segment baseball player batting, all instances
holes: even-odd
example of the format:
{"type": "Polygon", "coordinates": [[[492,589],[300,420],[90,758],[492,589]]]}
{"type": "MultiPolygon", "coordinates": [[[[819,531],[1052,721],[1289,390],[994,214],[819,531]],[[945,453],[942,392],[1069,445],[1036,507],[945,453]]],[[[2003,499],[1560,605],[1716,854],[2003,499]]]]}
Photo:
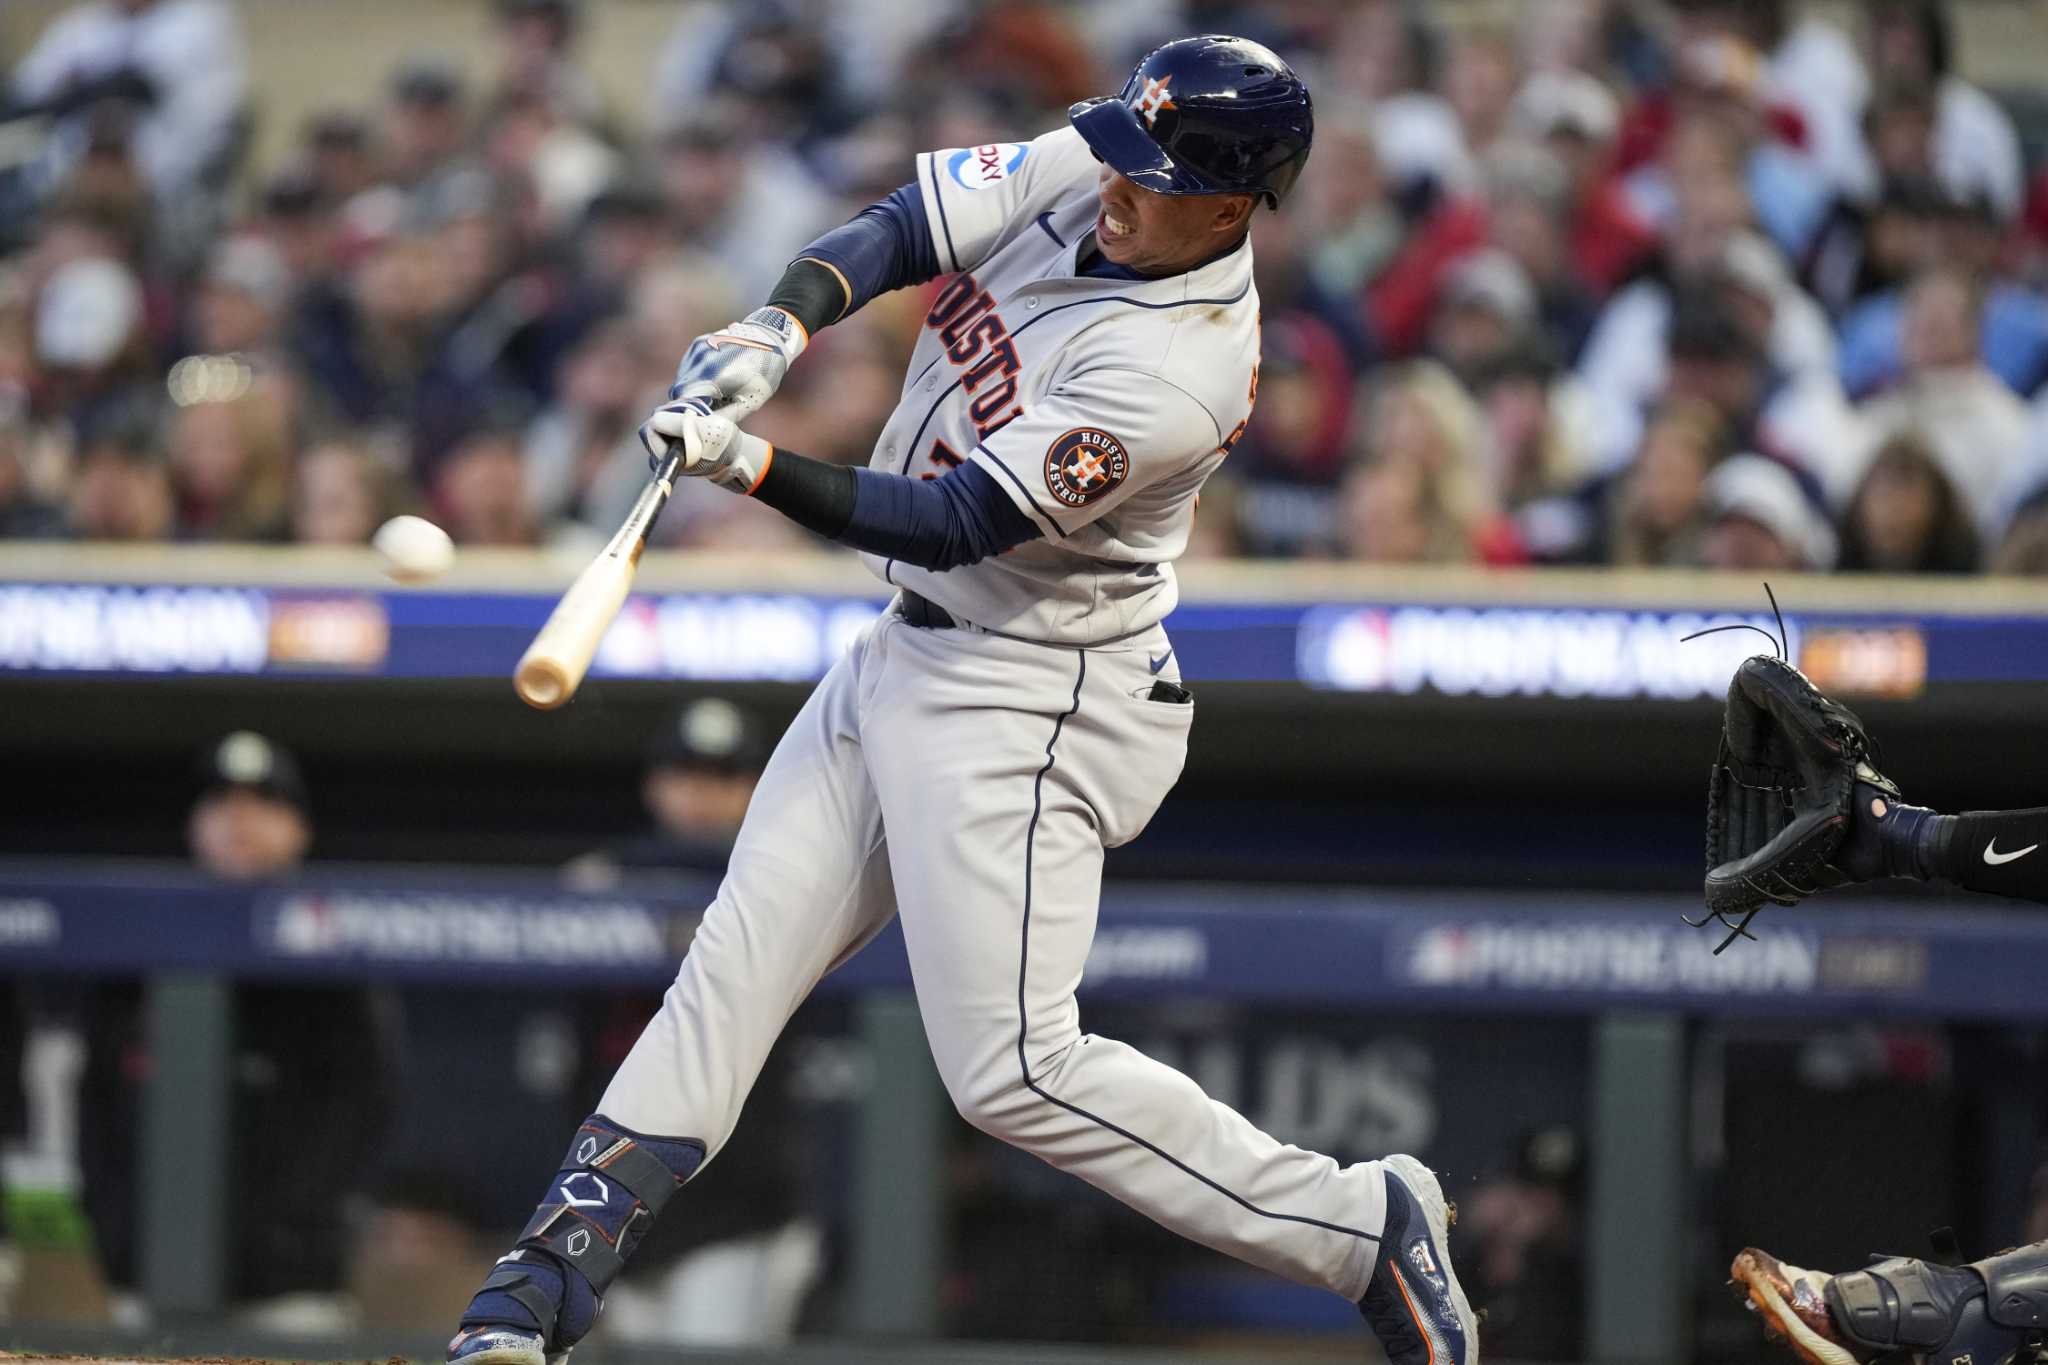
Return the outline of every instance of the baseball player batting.
{"type": "Polygon", "coordinates": [[[1162,622],[1178,600],[1172,562],[1187,544],[1198,491],[1244,431],[1256,397],[1260,317],[1247,230],[1259,203],[1277,208],[1303,169],[1313,136],[1309,91],[1273,51],[1239,38],[1195,37],[1168,43],[1141,61],[1120,95],[1075,104],[1067,126],[1030,142],[925,153],[910,183],[811,244],[757,312],[694,343],[642,440],[698,475],[852,547],[899,594],[812,694],[768,762],[720,888],[664,1002],[569,1147],[536,1215],[469,1305],[447,1355],[475,1365],[544,1365],[582,1338],[635,1243],[693,1173],[718,1154],[778,1032],[812,987],[899,914],[931,1051],[951,1098],[967,1121],[1103,1189],[1182,1236],[1355,1301],[1396,1365],[1465,1365],[1478,1359],[1474,1316],[1450,1267],[1445,1196],[1432,1172],[1408,1155],[1349,1166],[1276,1141],[1173,1069],[1080,1028],[1075,996],[1096,924],[1103,851],[1140,833],[1182,769],[1194,709],[1162,622]],[[942,278],[915,346],[901,398],[867,469],[846,469],[772,447],[736,426],[766,401],[813,334],[884,292],[942,278]]]}

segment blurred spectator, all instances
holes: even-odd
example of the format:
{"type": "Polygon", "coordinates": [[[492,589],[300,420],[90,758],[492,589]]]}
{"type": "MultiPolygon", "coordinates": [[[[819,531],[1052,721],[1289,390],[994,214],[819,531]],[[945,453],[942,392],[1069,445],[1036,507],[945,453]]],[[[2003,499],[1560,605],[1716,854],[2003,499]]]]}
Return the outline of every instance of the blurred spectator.
{"type": "Polygon", "coordinates": [[[1597,78],[1578,71],[1546,71],[1533,74],[1518,91],[1513,110],[1515,125],[1523,136],[1540,142],[1564,170],[1569,207],[1568,228],[1572,264],[1580,283],[1599,294],[1607,294],[1656,249],[1656,239],[1611,175],[1618,118],[1615,98],[1597,78]]]}
{"type": "MultiPolygon", "coordinates": [[[[1036,111],[1023,125],[1034,132],[1059,125],[1061,112],[1072,103],[1119,83],[1101,70],[1070,17],[1073,7],[1045,0],[992,0],[984,4],[957,6],[951,18],[906,62],[906,79],[917,89],[953,84],[977,91],[980,97],[1011,114],[1036,111]]],[[[805,110],[814,119],[831,106],[824,100],[810,100],[805,110]]],[[[791,70],[803,70],[800,62],[789,62],[791,70]]]]}
{"type": "Polygon", "coordinates": [[[62,510],[45,501],[36,487],[30,465],[31,435],[26,423],[6,412],[4,405],[0,405],[0,539],[44,539],[59,537],[65,528],[62,510]]]}
{"type": "Polygon", "coordinates": [[[567,355],[556,389],[556,400],[535,417],[524,433],[525,489],[536,524],[547,525],[564,519],[581,523],[599,535],[608,535],[623,517],[646,481],[636,434],[640,419],[663,394],[659,368],[652,364],[643,331],[627,320],[618,319],[598,325],[567,355]]]}
{"type": "Polygon", "coordinates": [[[1726,425],[1716,407],[1700,399],[1673,399],[1658,409],[1646,429],[1641,451],[1610,492],[1606,512],[1609,528],[1608,561],[1619,566],[1676,566],[1700,564],[1706,520],[1708,477],[1726,452],[1726,425]]]}
{"type": "Polygon", "coordinates": [[[1698,118],[1675,127],[1664,152],[1676,198],[1662,250],[1653,267],[1611,297],[1599,315],[1577,365],[1598,407],[1603,465],[1616,468],[1638,444],[1643,413],[1667,388],[1666,337],[1672,325],[1675,295],[1732,283],[1758,301],[1748,310],[1758,327],[1764,362],[1791,380],[1817,369],[1832,371],[1835,361],[1831,328],[1816,304],[1794,283],[1775,247],[1746,229],[1750,210],[1731,141],[1718,121],[1698,118]]]}
{"type": "MultiPolygon", "coordinates": [[[[772,140],[775,125],[750,122],[737,102],[715,100],[698,103],[659,139],[657,165],[661,191],[671,233],[678,241],[717,260],[733,291],[746,300],[764,299],[790,259],[837,217],[821,186],[788,145],[772,140]]],[[[911,167],[904,167],[903,179],[910,179],[911,167]]]]}
{"type": "Polygon", "coordinates": [[[360,438],[331,439],[312,446],[294,462],[291,501],[291,538],[297,543],[315,545],[365,545],[382,522],[408,509],[410,501],[391,461],[378,456],[369,442],[360,438]]]}
{"type": "Polygon", "coordinates": [[[711,257],[692,252],[675,254],[654,262],[633,277],[626,305],[632,321],[646,337],[651,364],[660,366],[659,378],[664,390],[695,335],[715,330],[747,310],[737,290],[711,257]]]}
{"type": "Polygon", "coordinates": [[[608,122],[601,93],[589,74],[576,65],[574,51],[583,18],[584,0],[497,0],[496,31],[499,55],[496,95],[501,101],[509,96],[540,101],[560,120],[592,129],[602,128],[608,122]]]}
{"type": "Polygon", "coordinates": [[[1763,571],[1821,571],[1832,567],[1836,553],[1836,537],[1818,506],[1784,465],[1759,455],[1745,453],[1728,457],[1708,478],[1706,492],[1707,517],[1700,547],[1700,566],[1718,570],[1763,571]]]}
{"type": "Polygon", "coordinates": [[[1249,554],[1294,556],[1323,550],[1332,543],[1334,493],[1352,420],[1354,385],[1336,334],[1317,319],[1303,315],[1281,315],[1264,324],[1256,419],[1230,453],[1222,471],[1235,488],[1231,506],[1218,502],[1206,487],[1198,523],[1212,528],[1228,524],[1249,554]]]}
{"type": "Polygon", "coordinates": [[[1740,35],[1723,33],[1686,38],[1677,49],[1671,114],[1673,122],[1663,158],[1631,176],[1630,187],[1640,211],[1654,223],[1664,224],[1683,211],[1687,177],[1695,173],[1696,140],[1707,131],[1721,145],[1716,154],[1726,158],[1756,221],[1786,254],[1796,257],[1805,250],[1828,209],[1829,191],[1813,162],[1774,116],[1762,62],[1756,49],[1740,35]]]}
{"type": "MultiPolygon", "coordinates": [[[[233,1166],[237,1194],[230,1217],[233,1297],[247,1301],[331,1291],[342,1281],[350,1195],[362,1186],[390,1104],[389,1022],[374,990],[360,987],[244,986],[237,988],[233,1166]],[[290,1144],[276,1141],[282,1131],[295,1134],[290,1144]]],[[[230,734],[206,752],[201,791],[186,828],[194,862],[202,871],[232,883],[286,879],[299,871],[313,839],[307,787],[294,757],[269,739],[247,730],[230,734]]],[[[304,1321],[307,1304],[272,1304],[281,1323],[304,1321]]],[[[310,1321],[330,1322],[334,1305],[324,1303],[310,1321]]]]}
{"type": "Polygon", "coordinates": [[[1447,270],[1437,294],[1428,333],[1428,352],[1470,388],[1478,376],[1520,341],[1534,335],[1538,326],[1536,290],[1522,264],[1506,252],[1490,247],[1465,256],[1447,270]]]}
{"type": "Polygon", "coordinates": [[[1989,533],[2021,474],[2028,429],[2028,410],[2003,382],[1982,363],[1980,348],[1983,296],[1979,284],[1959,268],[1937,268],[1919,277],[1907,293],[1902,342],[1906,376],[1899,385],[1864,404],[1861,415],[1874,441],[1909,430],[1923,433],[1980,528],[1989,533]]]}
{"type": "Polygon", "coordinates": [[[1750,25],[1749,40],[1766,55],[1768,85],[1773,105],[1791,117],[1795,139],[1807,151],[1831,190],[1853,189],[1861,170],[1862,140],[1856,119],[1869,91],[1869,76],[1850,34],[1799,0],[1738,0],[1721,5],[1723,11],[1750,25]]]}
{"type": "Polygon", "coordinates": [[[1460,1199],[1459,1275],[1487,1307],[1486,1331],[1490,1349],[1518,1359],[1559,1361],[1580,1358],[1583,1348],[1584,1252],[1580,1205],[1583,1197],[1584,1147],[1576,1131],[1556,1126],[1523,1135],[1512,1170],[1483,1183],[1460,1199]]]}
{"type": "Polygon", "coordinates": [[[1937,90],[1937,104],[1933,135],[1933,169],[1944,185],[1961,198],[1983,197],[2001,221],[2011,222],[2019,213],[2024,192],[2020,143],[2009,116],[1987,95],[1953,71],[1954,34],[1946,0],[1870,0],[1865,10],[1873,78],[1880,85],[1897,81],[1922,83],[1937,90]]]}
{"type": "MultiPolygon", "coordinates": [[[[643,301],[664,272],[664,263],[678,260],[669,240],[661,197],[652,183],[626,173],[599,190],[584,207],[580,223],[570,232],[545,314],[537,322],[532,363],[557,380],[567,351],[596,323],[628,308],[661,314],[673,301],[648,304],[643,301]]],[[[658,348],[671,364],[696,334],[729,320],[732,310],[722,307],[712,310],[686,309],[680,318],[670,318],[659,338],[683,343],[670,354],[666,344],[658,348]]],[[[694,275],[713,275],[709,262],[688,261],[694,275]]],[[[651,342],[656,334],[643,325],[651,342]]]]}
{"type": "Polygon", "coordinates": [[[234,397],[202,396],[181,404],[170,421],[167,439],[181,531],[188,536],[247,541],[279,539],[288,523],[290,470],[295,435],[288,396],[276,381],[255,381],[244,367],[237,367],[234,397]]]}
{"type": "Polygon", "coordinates": [[[200,354],[216,355],[238,353],[247,361],[267,360],[278,365],[281,331],[292,297],[292,272],[281,250],[263,237],[248,235],[227,238],[214,250],[191,305],[191,343],[200,354]]]}
{"type": "Polygon", "coordinates": [[[1974,519],[1927,442],[1916,434],[1904,433],[1889,438],[1879,447],[1843,516],[1840,569],[1894,573],[1968,573],[1981,568],[1981,554],[1974,519]]]}
{"type": "Polygon", "coordinates": [[[469,131],[466,85],[453,65],[433,59],[416,59],[397,71],[390,80],[383,116],[384,177],[402,187],[414,187],[448,166],[464,151],[469,131]]]}
{"type": "MultiPolygon", "coordinates": [[[[1948,191],[1923,192],[1911,222],[1913,234],[1898,246],[1919,249],[1898,284],[1936,267],[1967,271],[1979,281],[1979,352],[1983,361],[2015,394],[2031,395],[2048,375],[2048,299],[2004,275],[2000,258],[2004,234],[1985,199],[1960,199],[1948,191]]],[[[1863,397],[1896,380],[1905,368],[1906,291],[1896,287],[1866,298],[1842,319],[1842,381],[1851,393],[1863,397]]]]}
{"type": "Polygon", "coordinates": [[[1548,344],[1565,360],[1575,360],[1598,313],[1598,300],[1579,275],[1571,242],[1574,218],[1572,190],[1562,162],[1542,148],[1522,144],[1500,147],[1489,160],[1486,170],[1488,230],[1491,243],[1518,266],[1535,292],[1536,315],[1530,325],[1540,328],[1548,344]]]}
{"type": "Polygon", "coordinates": [[[1479,410],[1448,372],[1433,362],[1416,362],[1403,368],[1375,397],[1362,449],[1340,489],[1337,536],[1347,557],[1382,562],[1466,562],[1474,557],[1474,537],[1484,516],[1482,485],[1484,431],[1479,410]]]}
{"type": "Polygon", "coordinates": [[[2037,500],[2024,505],[2012,520],[1991,558],[1990,571],[1995,574],[2015,576],[2048,577],[2048,506],[2037,500]]]}
{"type": "Polygon", "coordinates": [[[70,535],[80,540],[155,541],[170,538],[176,524],[176,500],[167,455],[155,431],[156,411],[139,402],[112,409],[83,430],[70,483],[66,518],[70,535]]]}
{"type": "Polygon", "coordinates": [[[158,196],[175,197],[221,177],[234,150],[246,79],[242,38],[234,8],[221,0],[83,0],[56,17],[16,69],[5,92],[7,105],[42,108],[65,116],[47,144],[45,175],[52,184],[62,179],[85,151],[96,115],[113,105],[133,131],[125,135],[136,163],[158,196]]]}
{"type": "Polygon", "coordinates": [[[1474,26],[1458,32],[1447,45],[1440,85],[1443,97],[1456,118],[1466,151],[1474,161],[1483,164],[1510,129],[1510,112],[1520,81],[1519,57],[1510,33],[1502,29],[1474,26]]]}
{"type": "Polygon", "coordinates": [[[483,165],[503,182],[530,181],[539,230],[552,232],[573,224],[616,173],[620,159],[608,146],[576,122],[564,116],[553,102],[538,94],[514,92],[501,95],[486,114],[481,148],[483,165]]]}
{"type": "Polygon", "coordinates": [[[303,309],[306,297],[316,291],[330,295],[336,291],[335,276],[340,266],[345,212],[338,212],[303,164],[289,163],[263,183],[249,228],[278,249],[293,288],[293,315],[303,309]]]}
{"type": "MultiPolygon", "coordinates": [[[[1871,299],[1893,291],[1919,269],[1938,258],[1936,244],[1948,203],[1946,195],[1930,177],[1889,177],[1874,203],[1839,199],[1819,235],[1802,273],[1807,285],[1833,317],[1847,315],[1871,299]]],[[[1867,389],[1873,380],[1860,374],[1859,367],[1896,364],[1895,346],[1885,358],[1861,359],[1854,337],[1843,348],[1843,378],[1853,391],[1867,389]]]]}
{"type": "Polygon", "coordinates": [[[238,731],[209,750],[202,772],[203,790],[190,815],[187,834],[193,857],[200,868],[227,881],[273,879],[297,871],[311,842],[307,790],[297,764],[289,753],[252,731],[238,731]]]}
{"type": "Polygon", "coordinates": [[[1752,446],[1774,375],[1765,345],[1737,309],[1725,293],[1697,287],[1674,300],[1670,326],[1664,342],[1664,360],[1669,377],[1660,389],[1667,399],[1702,401],[1714,409],[1721,422],[1733,431],[1735,444],[1752,446]]]}
{"type": "Polygon", "coordinates": [[[1489,499],[1502,517],[1483,533],[1482,552],[1489,562],[1572,561],[1585,558],[1594,547],[1595,527],[1585,495],[1595,478],[1589,404],[1570,375],[1561,374],[1546,345],[1527,339],[1496,357],[1479,377],[1479,398],[1487,433],[1489,499]]]}
{"type": "Polygon", "coordinates": [[[468,431],[438,464],[430,493],[439,523],[459,546],[515,546],[535,544],[539,532],[520,435],[515,428],[492,421],[468,431]]]}
{"type": "Polygon", "coordinates": [[[1365,0],[1347,7],[1337,27],[1328,62],[1339,83],[1371,103],[1381,165],[1401,196],[1416,204],[1468,195],[1477,185],[1476,166],[1456,110],[1436,89],[1444,44],[1430,8],[1398,0],[1365,0]]]}
{"type": "Polygon", "coordinates": [[[372,127],[366,117],[350,109],[332,108],[313,114],[304,128],[301,141],[306,153],[305,173],[322,202],[339,206],[376,185],[380,170],[372,127]]]}
{"type": "MultiPolygon", "coordinates": [[[[1319,175],[1303,177],[1288,207],[1295,219],[1307,294],[1315,307],[1329,318],[1353,359],[1362,363],[1373,358],[1379,343],[1361,305],[1368,286],[1381,277],[1402,248],[1406,226],[1382,176],[1369,106],[1339,97],[1319,104],[1316,144],[1319,175]]],[[[1280,222],[1278,215],[1255,220],[1255,234],[1280,222]]],[[[1254,236],[1261,267],[1266,263],[1263,238],[1254,236]]]]}
{"type": "Polygon", "coordinates": [[[724,698],[711,697],[688,703],[668,715],[647,746],[640,795],[650,825],[646,832],[575,860],[563,870],[570,883],[589,890],[615,885],[623,870],[656,868],[722,872],[759,775],[774,745],[763,718],[724,698]]]}
{"type": "Polygon", "coordinates": [[[139,282],[125,264],[105,256],[86,256],[57,265],[45,279],[35,301],[34,356],[41,369],[37,406],[46,412],[78,420],[148,373],[151,352],[144,329],[143,296],[139,282]]]}
{"type": "Polygon", "coordinates": [[[901,397],[904,380],[901,366],[893,359],[899,338],[888,333],[882,308],[836,325],[818,341],[820,364],[792,374],[778,393],[794,400],[760,414],[750,428],[770,441],[842,464],[866,465],[901,397]]]}

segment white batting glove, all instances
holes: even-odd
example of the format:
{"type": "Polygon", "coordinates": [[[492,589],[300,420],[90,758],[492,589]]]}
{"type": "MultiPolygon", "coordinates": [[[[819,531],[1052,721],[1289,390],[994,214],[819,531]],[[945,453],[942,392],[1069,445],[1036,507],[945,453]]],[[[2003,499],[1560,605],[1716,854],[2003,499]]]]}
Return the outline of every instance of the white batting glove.
{"type": "Polygon", "coordinates": [[[791,364],[809,343],[805,329],[791,314],[779,308],[764,307],[718,331],[695,338],[679,366],[669,398],[702,400],[713,414],[739,423],[759,409],[776,390],[791,364]]]}
{"type": "Polygon", "coordinates": [[[658,468],[663,457],[679,445],[682,449],[680,473],[704,478],[740,493],[751,493],[769,464],[774,449],[765,441],[740,430],[728,419],[706,413],[700,401],[671,402],[657,409],[638,431],[642,445],[648,451],[650,464],[658,468]]]}

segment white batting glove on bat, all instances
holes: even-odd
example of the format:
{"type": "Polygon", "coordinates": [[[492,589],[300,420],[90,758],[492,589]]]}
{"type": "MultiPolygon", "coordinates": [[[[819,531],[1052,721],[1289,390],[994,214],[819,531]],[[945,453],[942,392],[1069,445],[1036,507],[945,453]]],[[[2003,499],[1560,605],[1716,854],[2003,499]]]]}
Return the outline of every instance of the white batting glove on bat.
{"type": "Polygon", "coordinates": [[[659,408],[639,430],[640,440],[649,453],[650,463],[658,468],[663,456],[679,445],[682,449],[680,473],[704,478],[740,493],[750,493],[760,481],[774,450],[766,441],[739,430],[731,420],[707,413],[699,400],[673,401],[659,408]]]}
{"type": "Polygon", "coordinates": [[[695,338],[681,362],[669,398],[703,400],[712,414],[738,423],[759,409],[775,391],[792,363],[808,344],[808,334],[794,316],[780,308],[764,307],[718,331],[695,338]]]}

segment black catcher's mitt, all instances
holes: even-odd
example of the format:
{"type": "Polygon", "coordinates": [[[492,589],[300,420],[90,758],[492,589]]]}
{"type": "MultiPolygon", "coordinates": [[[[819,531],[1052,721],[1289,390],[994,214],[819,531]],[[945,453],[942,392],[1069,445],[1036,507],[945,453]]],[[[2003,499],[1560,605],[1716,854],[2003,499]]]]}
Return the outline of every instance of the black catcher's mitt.
{"type": "Polygon", "coordinates": [[[1766,654],[1747,658],[1730,681],[1719,753],[1713,770],[1708,803],[1705,896],[1707,909],[1738,933],[1767,901],[1788,906],[1819,890],[1852,880],[1833,865],[1849,829],[1856,783],[1867,783],[1896,800],[1898,789],[1871,766],[1869,737],[1855,713],[1824,695],[1792,664],[1766,654]]]}

